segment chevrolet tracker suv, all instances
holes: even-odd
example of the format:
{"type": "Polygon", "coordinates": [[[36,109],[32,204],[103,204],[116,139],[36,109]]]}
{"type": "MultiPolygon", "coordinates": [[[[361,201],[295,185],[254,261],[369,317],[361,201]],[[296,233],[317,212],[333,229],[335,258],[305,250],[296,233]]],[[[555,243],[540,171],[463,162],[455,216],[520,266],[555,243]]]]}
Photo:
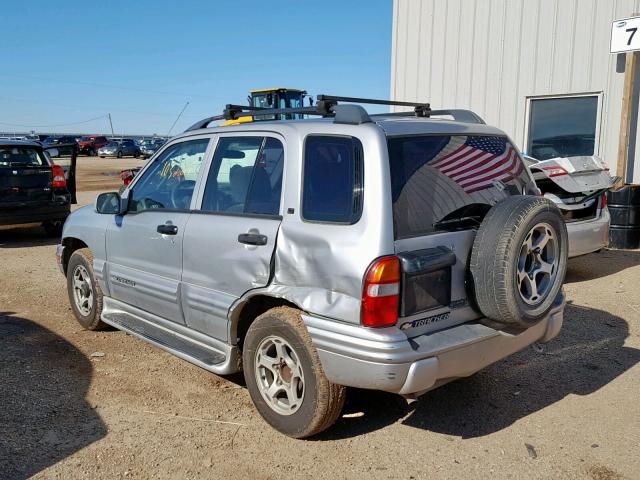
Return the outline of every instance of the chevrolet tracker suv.
{"type": "Polygon", "coordinates": [[[245,117],[257,110],[228,104],[225,115],[207,118],[163,146],[123,192],[99,194],[94,205],[76,210],[66,222],[56,257],[66,277],[71,308],[82,326],[93,331],[110,324],[212,372],[225,375],[243,370],[248,391],[260,415],[277,430],[295,438],[309,437],[331,426],[340,416],[347,386],[388,391],[411,399],[456,378],[465,377],[533,343],[550,341],[561,329],[565,302],[562,287],[567,261],[567,232],[562,216],[555,205],[540,195],[516,148],[502,131],[484,124],[474,113],[456,110],[431,111],[428,105],[321,96],[315,106],[292,109],[265,109],[260,115],[298,114],[322,118],[252,121],[220,128],[206,128],[212,121],[245,117]],[[413,112],[370,115],[357,103],[375,102],[415,107],[413,112]],[[454,121],[431,118],[440,115],[454,116],[454,121]]]}

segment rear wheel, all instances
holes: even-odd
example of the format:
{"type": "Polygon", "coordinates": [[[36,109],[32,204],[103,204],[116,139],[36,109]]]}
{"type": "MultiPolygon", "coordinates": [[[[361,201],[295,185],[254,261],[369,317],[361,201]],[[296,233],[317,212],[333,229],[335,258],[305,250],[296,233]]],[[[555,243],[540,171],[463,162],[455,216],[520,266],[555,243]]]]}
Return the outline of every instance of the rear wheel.
{"type": "Polygon", "coordinates": [[[104,329],[107,325],[101,321],[100,317],[103,305],[103,294],[95,278],[93,267],[93,256],[88,248],[83,248],[72,253],[67,268],[67,286],[70,303],[75,316],[80,325],[86,329],[91,330],[99,330],[104,329]]]}
{"type": "Polygon", "coordinates": [[[484,219],[478,231],[473,245],[470,265],[476,301],[481,312],[491,320],[501,323],[530,327],[546,316],[561,290],[567,267],[568,242],[566,225],[557,207],[546,199],[528,196],[514,196],[506,199],[492,208],[484,219]]]}
{"type": "Polygon", "coordinates": [[[244,376],[251,397],[258,411],[269,424],[280,432],[295,438],[304,438],[317,434],[334,424],[341,413],[345,398],[345,387],[331,383],[325,376],[316,350],[297,310],[287,307],[279,307],[268,311],[257,318],[250,327],[244,340],[243,353],[244,376]]]}

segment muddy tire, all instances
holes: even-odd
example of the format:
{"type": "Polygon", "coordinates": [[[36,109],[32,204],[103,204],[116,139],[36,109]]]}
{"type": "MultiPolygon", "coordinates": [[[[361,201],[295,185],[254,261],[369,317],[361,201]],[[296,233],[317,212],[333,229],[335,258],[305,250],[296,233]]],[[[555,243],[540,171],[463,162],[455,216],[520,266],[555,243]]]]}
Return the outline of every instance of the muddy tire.
{"type": "Polygon", "coordinates": [[[566,226],[559,210],[553,203],[543,198],[528,196],[512,196],[494,206],[485,217],[477,233],[472,249],[470,268],[477,306],[486,317],[496,322],[524,327],[530,327],[546,316],[561,290],[567,267],[568,242],[566,226]]]}
{"type": "Polygon", "coordinates": [[[67,287],[71,308],[77,320],[84,329],[91,330],[100,330],[108,326],[99,319],[103,308],[103,295],[99,285],[95,278],[93,267],[93,257],[88,247],[74,251],[69,260],[67,268],[67,287]]]}
{"type": "Polygon", "coordinates": [[[244,340],[243,353],[244,377],[251,397],[259,413],[272,427],[288,436],[296,438],[305,438],[319,433],[333,425],[340,415],[345,401],[346,387],[330,383],[323,371],[318,354],[304,325],[299,311],[288,307],[279,307],[270,310],[259,316],[251,325],[244,340]]]}

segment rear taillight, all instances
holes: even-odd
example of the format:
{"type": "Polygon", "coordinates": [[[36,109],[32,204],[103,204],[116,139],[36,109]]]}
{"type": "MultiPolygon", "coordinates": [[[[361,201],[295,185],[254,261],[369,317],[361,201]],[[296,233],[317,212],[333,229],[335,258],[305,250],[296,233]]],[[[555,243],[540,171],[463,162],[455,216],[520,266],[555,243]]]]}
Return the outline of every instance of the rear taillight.
{"type": "Polygon", "coordinates": [[[559,166],[552,166],[548,167],[544,167],[542,168],[545,172],[548,177],[554,177],[568,175],[568,173],[563,167],[559,166]]]}
{"type": "Polygon", "coordinates": [[[59,165],[53,163],[52,170],[52,188],[66,188],[67,184],[65,174],[63,168],[59,165]]]}
{"type": "Polygon", "coordinates": [[[362,299],[361,320],[362,325],[369,327],[386,327],[395,325],[398,318],[400,291],[400,263],[398,258],[393,255],[376,259],[369,267],[365,276],[362,299]]]}
{"type": "Polygon", "coordinates": [[[608,196],[605,192],[602,196],[601,204],[600,208],[603,210],[607,207],[608,203],[608,196]]]}

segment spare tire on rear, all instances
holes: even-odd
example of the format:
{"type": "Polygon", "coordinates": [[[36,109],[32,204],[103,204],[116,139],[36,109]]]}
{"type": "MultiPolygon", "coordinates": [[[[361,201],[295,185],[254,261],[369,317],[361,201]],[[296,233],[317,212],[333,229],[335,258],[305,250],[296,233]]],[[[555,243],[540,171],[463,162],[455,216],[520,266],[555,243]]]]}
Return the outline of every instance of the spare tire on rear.
{"type": "Polygon", "coordinates": [[[568,242],[566,225],[558,208],[551,202],[543,198],[530,196],[512,196],[495,205],[486,215],[476,235],[471,254],[470,267],[477,306],[486,317],[499,323],[529,327],[546,317],[562,287],[567,265],[568,242]]]}

